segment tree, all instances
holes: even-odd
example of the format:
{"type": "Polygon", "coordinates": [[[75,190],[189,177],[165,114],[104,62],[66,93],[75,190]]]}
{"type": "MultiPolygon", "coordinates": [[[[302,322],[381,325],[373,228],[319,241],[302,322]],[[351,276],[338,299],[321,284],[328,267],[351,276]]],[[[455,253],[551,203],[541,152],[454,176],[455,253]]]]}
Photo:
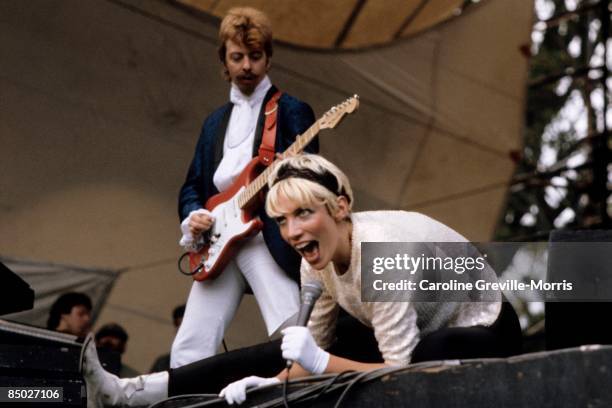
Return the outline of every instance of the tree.
{"type": "Polygon", "coordinates": [[[516,155],[517,165],[505,208],[501,215],[496,233],[497,240],[530,240],[547,239],[549,231],[558,228],[588,228],[597,227],[610,228],[609,179],[610,154],[608,130],[612,113],[607,105],[612,85],[609,78],[610,52],[606,52],[606,41],[612,49],[609,39],[610,13],[608,1],[572,0],[535,0],[537,20],[533,29],[524,133],[524,149],[516,155]],[[608,120],[603,119],[607,110],[608,120]]]}

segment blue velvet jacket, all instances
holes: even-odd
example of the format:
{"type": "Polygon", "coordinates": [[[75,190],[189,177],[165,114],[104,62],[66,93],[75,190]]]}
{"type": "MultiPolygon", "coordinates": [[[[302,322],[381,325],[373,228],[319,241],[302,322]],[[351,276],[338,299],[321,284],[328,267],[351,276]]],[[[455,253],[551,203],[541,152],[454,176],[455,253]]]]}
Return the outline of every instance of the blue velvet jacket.
{"type": "MultiPolygon", "coordinates": [[[[179,198],[179,216],[181,221],[188,216],[191,211],[201,208],[208,199],[219,192],[213,182],[213,176],[222,158],[224,140],[233,104],[228,103],[215,111],[207,117],[204,123],[186,179],[180,191],[179,198]]],[[[283,93],[278,103],[277,122],[277,131],[275,145],[276,152],[283,152],[295,141],[295,137],[308,129],[315,122],[314,113],[309,105],[293,97],[283,93]]],[[[277,224],[265,214],[265,209],[261,208],[259,212],[260,217],[264,223],[263,233],[264,239],[274,259],[290,278],[299,283],[299,266],[301,260],[299,254],[282,239],[277,224]]],[[[264,117],[263,108],[259,116],[253,148],[253,157],[256,157],[262,138],[264,117]]],[[[311,153],[317,153],[320,148],[316,137],[305,150],[311,153]]],[[[265,96],[263,107],[277,90],[273,85],[265,96]]]]}

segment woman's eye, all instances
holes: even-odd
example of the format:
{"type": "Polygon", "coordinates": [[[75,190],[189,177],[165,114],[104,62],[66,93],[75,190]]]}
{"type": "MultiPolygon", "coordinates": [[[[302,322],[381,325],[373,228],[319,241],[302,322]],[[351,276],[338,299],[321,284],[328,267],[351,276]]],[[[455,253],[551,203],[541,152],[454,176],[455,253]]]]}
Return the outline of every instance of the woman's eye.
{"type": "Polygon", "coordinates": [[[311,210],[307,209],[302,209],[298,211],[298,216],[303,217],[305,217],[311,214],[312,212],[311,210]]]}
{"type": "Polygon", "coordinates": [[[285,222],[287,220],[283,217],[277,217],[275,220],[278,225],[283,225],[285,222]]]}

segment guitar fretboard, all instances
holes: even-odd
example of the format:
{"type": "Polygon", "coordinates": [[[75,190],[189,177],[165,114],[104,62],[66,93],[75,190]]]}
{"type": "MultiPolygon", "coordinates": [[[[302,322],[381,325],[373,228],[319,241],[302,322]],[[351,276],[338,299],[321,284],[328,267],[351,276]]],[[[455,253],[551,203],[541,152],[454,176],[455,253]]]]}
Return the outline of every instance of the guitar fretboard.
{"type": "MultiPolygon", "coordinates": [[[[252,181],[238,197],[238,203],[241,209],[242,209],[266,186],[268,179],[277,160],[273,160],[275,161],[265,169],[256,179],[252,181]]],[[[305,132],[301,135],[297,135],[295,142],[283,153],[283,157],[297,154],[302,152],[307,145],[313,140],[320,130],[319,119],[305,132]]]]}

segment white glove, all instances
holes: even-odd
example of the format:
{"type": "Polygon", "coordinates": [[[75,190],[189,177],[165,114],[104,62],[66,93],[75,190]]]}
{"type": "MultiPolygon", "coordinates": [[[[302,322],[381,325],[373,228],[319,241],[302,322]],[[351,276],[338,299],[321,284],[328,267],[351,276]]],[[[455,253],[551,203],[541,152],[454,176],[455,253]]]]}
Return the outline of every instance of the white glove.
{"type": "Polygon", "coordinates": [[[265,386],[266,385],[279,384],[280,380],[276,377],[266,378],[255,376],[249,376],[228,385],[220,392],[219,397],[223,397],[228,404],[242,404],[246,399],[246,390],[250,388],[265,386]]]}
{"type": "Polygon", "coordinates": [[[192,235],[189,229],[189,225],[190,219],[194,214],[205,214],[213,218],[212,213],[205,209],[199,209],[190,212],[188,216],[181,222],[180,228],[182,236],[178,244],[183,247],[187,251],[194,252],[198,250],[198,244],[196,238],[192,235]]]}
{"type": "Polygon", "coordinates": [[[316,374],[320,374],[324,373],[330,358],[329,353],[318,347],[307,327],[295,326],[291,326],[281,331],[283,338],[281,346],[283,359],[294,361],[298,363],[305,369],[311,373],[316,374]]]}

